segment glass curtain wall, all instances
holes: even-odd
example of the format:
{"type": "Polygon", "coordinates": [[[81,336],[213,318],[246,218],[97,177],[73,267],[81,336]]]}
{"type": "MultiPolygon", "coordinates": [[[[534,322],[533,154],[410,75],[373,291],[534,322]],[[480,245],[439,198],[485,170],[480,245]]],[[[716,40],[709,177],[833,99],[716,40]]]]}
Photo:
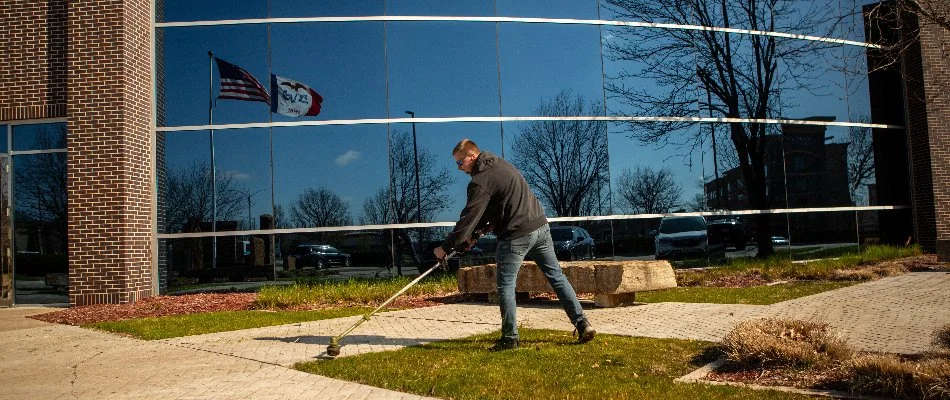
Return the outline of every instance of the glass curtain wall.
{"type": "MultiPolygon", "coordinates": [[[[876,206],[906,207],[876,201],[873,135],[901,128],[871,124],[861,4],[852,1],[780,2],[745,7],[737,3],[600,0],[539,2],[516,0],[485,0],[455,4],[437,1],[369,0],[336,3],[244,1],[221,8],[217,2],[164,1],[157,28],[164,39],[156,50],[165,97],[158,118],[165,153],[157,163],[167,177],[161,200],[166,219],[160,235],[172,276],[183,281],[274,278],[273,273],[414,273],[425,264],[463,207],[468,177],[456,170],[449,151],[464,137],[514,163],[524,174],[554,224],[578,235],[591,248],[564,258],[654,258],[664,236],[664,218],[699,217],[706,226],[692,235],[723,244],[723,253],[685,249],[662,256],[710,261],[811,247],[859,245],[863,232],[877,232],[876,206]],[[250,98],[224,99],[222,60],[240,69],[237,78],[249,87],[250,98]],[[301,98],[311,101],[297,111],[269,106],[301,98]]],[[[486,241],[471,253],[489,257],[494,247],[486,241]]]]}

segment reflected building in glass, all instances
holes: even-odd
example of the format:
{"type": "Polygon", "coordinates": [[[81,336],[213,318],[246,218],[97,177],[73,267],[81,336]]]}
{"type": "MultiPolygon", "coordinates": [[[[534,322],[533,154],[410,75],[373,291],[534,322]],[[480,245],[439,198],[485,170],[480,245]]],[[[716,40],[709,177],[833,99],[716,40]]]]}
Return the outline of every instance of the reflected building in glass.
{"type": "MultiPolygon", "coordinates": [[[[24,32],[15,43],[5,36],[0,86],[0,163],[12,165],[0,178],[3,206],[12,210],[0,243],[18,256],[3,260],[3,306],[17,302],[13,275],[67,277],[62,301],[73,305],[131,302],[187,284],[326,274],[374,276],[418,273],[464,207],[468,177],[458,171],[449,152],[464,137],[516,164],[533,188],[554,225],[581,227],[594,240],[588,255],[611,260],[651,256],[655,228],[663,216],[688,213],[741,219],[752,235],[750,252],[771,255],[771,236],[786,236],[793,245],[904,243],[907,238],[947,258],[950,206],[942,195],[950,181],[941,144],[949,137],[944,109],[928,107],[950,91],[934,90],[948,81],[942,59],[915,47],[888,64],[879,43],[894,39],[897,31],[867,18],[878,1],[783,2],[781,7],[743,8],[737,2],[709,15],[710,6],[676,10],[668,2],[479,0],[473,1],[361,0],[348,2],[124,0],[118,9],[95,3],[17,2],[29,12],[2,22],[6,31],[24,32]],[[273,102],[321,98],[319,113],[280,113],[273,102]],[[52,124],[65,134],[43,141],[31,132],[52,124]],[[222,74],[215,57],[239,68],[240,74],[222,74]],[[46,267],[32,268],[29,258],[58,257],[46,267]],[[295,90],[276,97],[271,84],[283,83],[295,90]],[[222,88],[235,86],[239,93],[221,97],[222,88]],[[317,254],[318,249],[332,249],[346,255],[317,254]]],[[[925,25],[918,42],[923,50],[947,38],[948,33],[925,25]]],[[[459,264],[490,260],[488,240],[459,264]]]]}

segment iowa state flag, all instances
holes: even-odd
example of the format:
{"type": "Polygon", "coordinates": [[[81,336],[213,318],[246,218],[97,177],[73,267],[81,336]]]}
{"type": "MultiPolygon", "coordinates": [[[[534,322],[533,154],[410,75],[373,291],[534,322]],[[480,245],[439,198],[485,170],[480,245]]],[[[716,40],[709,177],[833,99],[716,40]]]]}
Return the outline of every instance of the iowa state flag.
{"type": "Polygon", "coordinates": [[[296,81],[271,74],[271,112],[293,117],[306,116],[317,116],[320,112],[323,99],[318,93],[308,86],[296,81]]]}

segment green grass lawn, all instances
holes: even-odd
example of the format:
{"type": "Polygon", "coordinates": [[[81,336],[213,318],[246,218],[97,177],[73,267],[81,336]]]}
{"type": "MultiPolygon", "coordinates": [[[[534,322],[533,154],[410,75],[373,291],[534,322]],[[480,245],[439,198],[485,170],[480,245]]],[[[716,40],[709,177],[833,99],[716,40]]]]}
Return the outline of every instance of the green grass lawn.
{"type": "Polygon", "coordinates": [[[323,310],[303,311],[261,311],[257,310],[204,313],[162,317],[136,319],[112,322],[103,322],[83,325],[83,327],[124,334],[144,340],[153,340],[262,327],[344,317],[365,314],[373,309],[364,307],[348,307],[323,310]]]}
{"type": "Polygon", "coordinates": [[[792,282],[772,285],[740,288],[705,287],[680,287],[662,290],[638,293],[635,297],[637,301],[649,303],[670,302],[763,305],[768,305],[815,294],[848,286],[858,283],[851,281],[806,281],[802,282],[792,282]]]}
{"type": "Polygon", "coordinates": [[[297,364],[294,368],[311,373],[421,395],[455,399],[731,399],[804,399],[809,397],[774,391],[760,391],[733,387],[674,383],[674,379],[688,373],[712,360],[710,349],[714,345],[706,342],[600,335],[591,343],[576,346],[569,332],[521,329],[521,349],[501,352],[487,351],[497,333],[404,348],[399,350],[297,364]]]}

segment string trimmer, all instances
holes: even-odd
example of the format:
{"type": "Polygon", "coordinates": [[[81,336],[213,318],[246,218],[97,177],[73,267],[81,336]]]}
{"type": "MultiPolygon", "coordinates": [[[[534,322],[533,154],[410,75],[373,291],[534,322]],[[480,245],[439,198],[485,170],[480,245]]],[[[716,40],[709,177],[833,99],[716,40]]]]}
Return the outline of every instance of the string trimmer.
{"type": "Polygon", "coordinates": [[[326,354],[331,357],[337,357],[341,352],[341,346],[340,341],[351,332],[364,322],[370,320],[371,317],[428,275],[457,254],[466,251],[471,248],[480,236],[490,231],[492,226],[488,225],[483,228],[474,232],[472,238],[463,243],[464,249],[458,250],[454,249],[442,260],[437,261],[433,266],[428,269],[384,302],[371,312],[365,315],[354,324],[339,335],[331,338],[326,350],[326,354]]]}

